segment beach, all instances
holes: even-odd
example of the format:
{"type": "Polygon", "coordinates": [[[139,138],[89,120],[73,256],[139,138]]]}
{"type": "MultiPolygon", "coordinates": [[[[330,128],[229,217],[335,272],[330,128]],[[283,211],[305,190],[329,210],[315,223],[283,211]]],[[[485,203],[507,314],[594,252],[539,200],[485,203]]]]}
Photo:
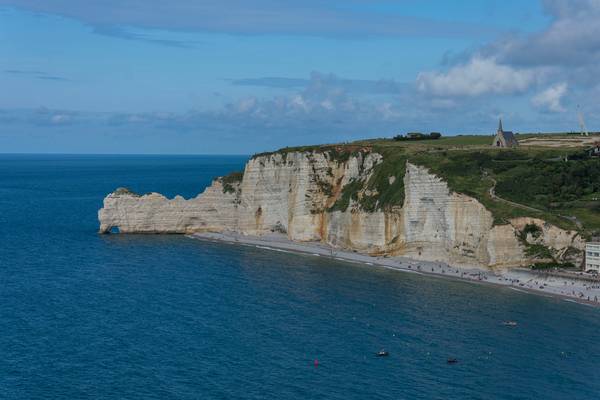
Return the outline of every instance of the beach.
{"type": "Polygon", "coordinates": [[[188,235],[195,239],[222,242],[250,246],[270,251],[275,251],[291,253],[300,253],[316,257],[324,257],[350,263],[361,264],[365,266],[391,269],[416,274],[420,274],[462,280],[475,283],[506,286],[518,291],[529,292],[540,295],[560,298],[566,301],[575,302],[590,305],[600,306],[600,283],[574,277],[553,276],[547,273],[520,268],[493,270],[489,268],[478,268],[455,266],[440,262],[424,261],[398,256],[375,256],[342,249],[334,248],[326,244],[318,242],[297,242],[289,240],[286,235],[276,233],[260,236],[245,235],[234,232],[204,232],[188,235]]]}

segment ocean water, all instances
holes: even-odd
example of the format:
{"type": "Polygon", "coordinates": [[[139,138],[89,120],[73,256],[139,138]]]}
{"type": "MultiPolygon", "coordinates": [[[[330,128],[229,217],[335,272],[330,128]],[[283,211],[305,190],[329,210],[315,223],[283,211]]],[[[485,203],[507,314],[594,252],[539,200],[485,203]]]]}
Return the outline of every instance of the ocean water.
{"type": "Polygon", "coordinates": [[[168,195],[195,196],[216,176],[243,167],[244,157],[73,156],[0,155],[0,399],[595,399],[600,398],[600,309],[500,288],[448,280],[248,247],[204,242],[180,236],[97,235],[97,213],[105,194],[122,185],[139,192],[158,191],[168,195]],[[517,328],[502,327],[501,321],[518,320],[517,328]],[[378,358],[373,355],[384,347],[390,357],[378,358]],[[459,359],[458,364],[446,364],[449,356],[459,359]]]}

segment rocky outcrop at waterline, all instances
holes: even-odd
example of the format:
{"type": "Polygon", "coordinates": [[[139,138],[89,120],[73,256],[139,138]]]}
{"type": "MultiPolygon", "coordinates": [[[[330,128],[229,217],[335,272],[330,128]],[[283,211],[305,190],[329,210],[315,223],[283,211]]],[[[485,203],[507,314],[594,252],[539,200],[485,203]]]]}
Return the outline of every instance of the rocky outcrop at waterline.
{"type": "MultiPolygon", "coordinates": [[[[383,161],[383,156],[367,149],[361,149],[343,157],[327,151],[307,151],[279,152],[256,156],[249,160],[243,173],[217,179],[201,194],[189,200],[179,196],[169,199],[157,193],[138,195],[122,188],[108,195],[99,213],[100,233],[107,233],[116,227],[120,233],[182,233],[231,231],[251,235],[260,235],[273,232],[285,233],[291,240],[324,242],[337,248],[349,249],[374,255],[405,256],[428,261],[439,261],[464,266],[512,267],[529,263],[534,258],[539,260],[550,254],[553,258],[578,262],[584,243],[577,232],[564,230],[535,218],[514,218],[501,225],[495,224],[492,214],[475,198],[451,191],[446,182],[422,166],[406,162],[402,184],[404,194],[402,204],[386,205],[377,203],[378,193],[367,184],[383,161]],[[533,254],[532,249],[547,248],[547,254],[533,254]],[[524,234],[532,226],[537,226],[536,235],[524,234]]],[[[395,176],[389,175],[389,185],[394,184],[395,176]]]]}

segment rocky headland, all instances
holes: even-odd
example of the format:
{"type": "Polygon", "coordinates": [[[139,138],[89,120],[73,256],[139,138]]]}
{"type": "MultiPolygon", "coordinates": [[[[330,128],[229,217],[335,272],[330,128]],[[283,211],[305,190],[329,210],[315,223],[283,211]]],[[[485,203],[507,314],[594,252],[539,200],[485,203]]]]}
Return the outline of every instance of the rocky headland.
{"type": "Polygon", "coordinates": [[[122,188],[108,195],[98,215],[101,234],[117,230],[121,233],[167,233],[230,232],[253,236],[280,233],[297,242],[318,242],[334,248],[358,252],[373,256],[401,257],[471,268],[507,269],[542,262],[581,264],[584,241],[577,230],[557,226],[539,215],[527,215],[501,219],[482,203],[485,199],[456,191],[422,158],[409,156],[386,163],[389,153],[364,146],[349,149],[331,148],[281,151],[256,155],[248,161],[243,172],[215,179],[211,185],[195,198],[185,199],[179,196],[169,199],[158,193],[139,195],[122,188]]]}

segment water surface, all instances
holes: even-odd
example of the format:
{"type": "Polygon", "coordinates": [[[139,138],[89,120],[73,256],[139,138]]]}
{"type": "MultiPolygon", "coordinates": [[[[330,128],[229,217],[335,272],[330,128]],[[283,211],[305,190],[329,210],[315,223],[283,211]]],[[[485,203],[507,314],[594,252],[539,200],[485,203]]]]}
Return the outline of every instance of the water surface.
{"type": "Polygon", "coordinates": [[[311,257],[189,239],[182,236],[97,235],[97,213],[105,194],[122,185],[140,193],[158,191],[170,197],[180,193],[187,199],[202,191],[213,177],[244,167],[244,157],[72,156],[0,155],[0,399],[318,399],[592,399],[600,397],[600,314],[599,309],[501,288],[446,280],[311,257]],[[500,323],[508,318],[520,322],[517,328],[502,327],[500,323]],[[373,356],[382,347],[391,353],[386,359],[373,356]],[[459,364],[446,365],[447,357],[459,358],[459,364]]]}

